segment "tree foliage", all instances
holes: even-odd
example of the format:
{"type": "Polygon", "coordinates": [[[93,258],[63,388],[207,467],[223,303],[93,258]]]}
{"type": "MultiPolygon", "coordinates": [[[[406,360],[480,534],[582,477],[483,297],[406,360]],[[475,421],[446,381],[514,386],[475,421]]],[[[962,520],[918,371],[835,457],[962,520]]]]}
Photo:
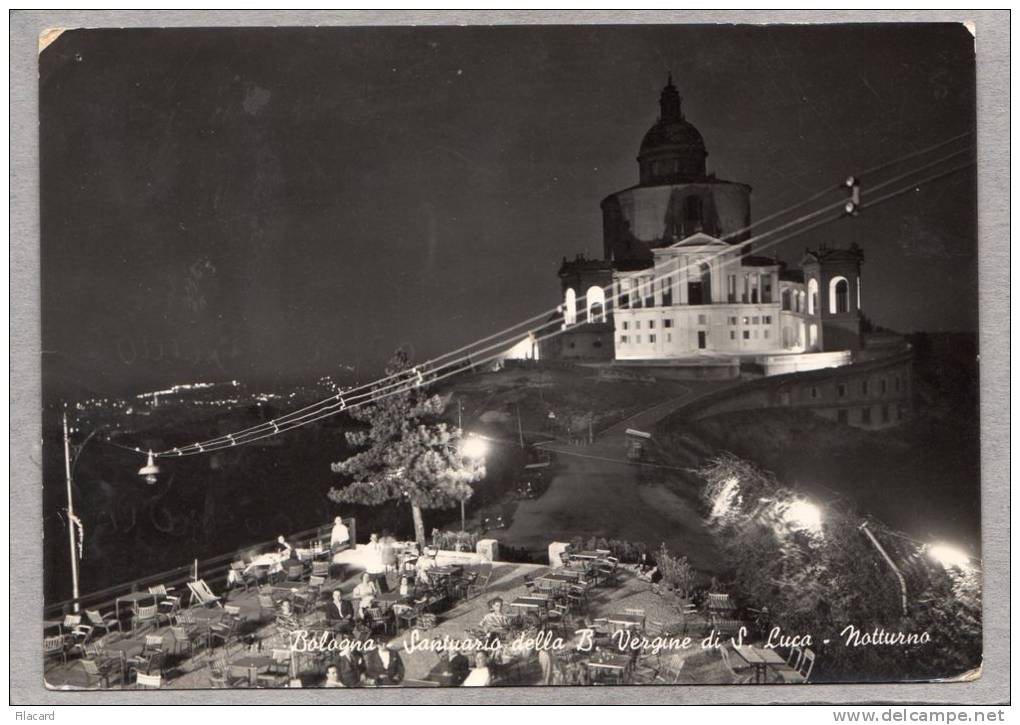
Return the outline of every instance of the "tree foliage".
{"type": "Polygon", "coordinates": [[[429,395],[415,384],[418,377],[406,354],[399,350],[387,365],[386,374],[410,385],[392,389],[400,392],[383,391],[384,396],[367,405],[350,409],[349,415],[365,427],[345,433],[348,443],[359,451],[345,460],[332,464],[333,472],[349,478],[347,485],[332,488],[328,495],[335,502],[377,505],[389,502],[408,503],[414,512],[416,537],[424,539],[420,518],[420,510],[452,507],[472,495],[471,483],[485,476],[484,463],[465,457],[460,451],[461,431],[439,420],[447,401],[439,395],[429,395]]]}
{"type": "Polygon", "coordinates": [[[909,610],[903,614],[900,584],[886,561],[861,530],[862,518],[852,510],[833,503],[825,507],[822,530],[816,533],[793,528],[780,514],[796,496],[770,473],[727,453],[710,461],[695,472],[707,483],[702,494],[707,513],[725,550],[730,569],[732,591],[748,606],[767,609],[772,623],[788,634],[811,634],[817,658],[817,678],[831,681],[928,679],[958,676],[981,665],[981,599],[980,576],[976,570],[944,569],[926,556],[922,547],[877,523],[868,524],[905,577],[909,610]],[[847,647],[841,634],[848,624],[867,634],[878,628],[890,633],[929,633],[930,643],[847,647]]]}

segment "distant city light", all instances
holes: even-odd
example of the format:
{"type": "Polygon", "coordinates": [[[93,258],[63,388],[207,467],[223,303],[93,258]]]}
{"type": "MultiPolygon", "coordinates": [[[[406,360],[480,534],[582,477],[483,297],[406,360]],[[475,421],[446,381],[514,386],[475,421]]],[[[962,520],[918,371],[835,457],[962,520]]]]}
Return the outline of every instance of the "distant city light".
{"type": "Polygon", "coordinates": [[[822,528],[822,516],[819,507],[805,500],[799,500],[792,503],[783,513],[783,518],[792,529],[807,530],[813,533],[820,533],[822,528]]]}
{"type": "Polygon", "coordinates": [[[967,568],[970,563],[970,559],[968,555],[958,548],[948,544],[940,543],[929,546],[927,552],[929,557],[947,569],[954,568],[967,568]]]}

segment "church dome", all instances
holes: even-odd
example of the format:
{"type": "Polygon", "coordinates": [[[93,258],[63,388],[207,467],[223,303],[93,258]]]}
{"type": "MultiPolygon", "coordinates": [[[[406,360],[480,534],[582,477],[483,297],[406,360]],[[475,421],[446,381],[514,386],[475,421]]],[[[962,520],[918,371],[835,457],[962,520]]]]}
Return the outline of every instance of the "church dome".
{"type": "Polygon", "coordinates": [[[670,76],[660,96],[660,117],[644,136],[639,150],[640,184],[645,185],[655,185],[690,182],[704,179],[706,175],[705,161],[708,154],[701,133],[682,115],[681,98],[670,76]]]}

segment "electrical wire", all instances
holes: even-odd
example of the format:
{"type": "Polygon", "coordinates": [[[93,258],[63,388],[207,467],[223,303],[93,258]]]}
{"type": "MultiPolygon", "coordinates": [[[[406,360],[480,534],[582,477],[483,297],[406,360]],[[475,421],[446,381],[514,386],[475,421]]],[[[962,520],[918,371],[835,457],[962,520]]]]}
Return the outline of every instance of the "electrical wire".
{"type": "MultiPolygon", "coordinates": [[[[342,391],[338,394],[275,418],[271,421],[215,438],[181,447],[155,453],[154,456],[182,455],[190,452],[199,453],[250,441],[251,435],[272,429],[273,434],[296,427],[290,424],[312,422],[320,419],[319,414],[332,415],[349,408],[376,398],[378,393],[404,385],[401,379],[417,374],[420,379],[422,367],[431,373],[456,365],[480,363],[472,357],[497,347],[502,351],[509,340],[502,339],[515,330],[559,312],[563,307],[557,306],[490,335],[450,351],[406,371],[342,391]],[[475,351],[434,368],[435,362],[468,350],[475,351]],[[501,340],[494,345],[475,350],[478,345],[489,340],[501,340]],[[380,383],[396,380],[395,385],[380,387],[380,383]],[[357,395],[357,391],[370,390],[370,395],[357,395]]],[[[754,224],[728,233],[723,239],[732,237],[807,204],[839,188],[839,186],[826,188],[807,198],[763,218],[754,224]]],[[[748,245],[820,215],[828,210],[843,205],[841,200],[744,241],[741,245],[748,245]]],[[[679,269],[665,270],[644,283],[650,284],[732,252],[731,247],[679,269]]],[[[861,205],[862,209],[876,204],[903,193],[919,184],[947,175],[963,167],[959,167],[917,182],[910,186],[861,205]]],[[[893,165],[946,145],[968,135],[964,134],[936,145],[868,170],[867,173],[893,165]]],[[[966,148],[874,187],[869,192],[877,190],[962,153],[966,148]]],[[[759,247],[755,252],[761,251],[820,225],[813,225],[759,247]]],[[[529,335],[551,324],[562,324],[558,316],[535,328],[528,330],[529,335]]],[[[145,453],[140,447],[130,447],[110,442],[135,453],[145,453]]],[[[603,295],[613,293],[613,285],[601,288],[603,295]]],[[[586,294],[575,300],[575,304],[588,299],[586,294]]],[[[667,248],[674,248],[683,242],[678,242],[667,248]]],[[[518,340],[521,334],[514,334],[513,338],[518,340]]],[[[738,260],[744,255],[738,255],[733,262],[738,260]]]]}

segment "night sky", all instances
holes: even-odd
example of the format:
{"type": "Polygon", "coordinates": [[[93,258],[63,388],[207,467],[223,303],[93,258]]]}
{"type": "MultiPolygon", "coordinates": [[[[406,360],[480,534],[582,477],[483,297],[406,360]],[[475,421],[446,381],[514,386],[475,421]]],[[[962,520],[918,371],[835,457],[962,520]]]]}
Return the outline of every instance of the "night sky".
{"type": "MultiPolygon", "coordinates": [[[[421,359],[450,350],[557,304],[560,257],[602,253],[600,199],[637,182],[637,145],[658,114],[658,93],[672,69],[687,117],[706,138],[709,171],[753,186],[753,219],[800,200],[847,175],[975,128],[973,38],[960,26],[854,26],[816,27],[689,26],[70,31],[40,56],[44,374],[51,393],[136,392],[182,382],[239,378],[256,385],[302,382],[352,366],[363,381],[401,344],[421,359]]],[[[859,243],[865,250],[863,309],[875,322],[902,332],[977,329],[975,173],[968,171],[777,247],[781,257],[795,264],[806,245],[859,243]]]]}

